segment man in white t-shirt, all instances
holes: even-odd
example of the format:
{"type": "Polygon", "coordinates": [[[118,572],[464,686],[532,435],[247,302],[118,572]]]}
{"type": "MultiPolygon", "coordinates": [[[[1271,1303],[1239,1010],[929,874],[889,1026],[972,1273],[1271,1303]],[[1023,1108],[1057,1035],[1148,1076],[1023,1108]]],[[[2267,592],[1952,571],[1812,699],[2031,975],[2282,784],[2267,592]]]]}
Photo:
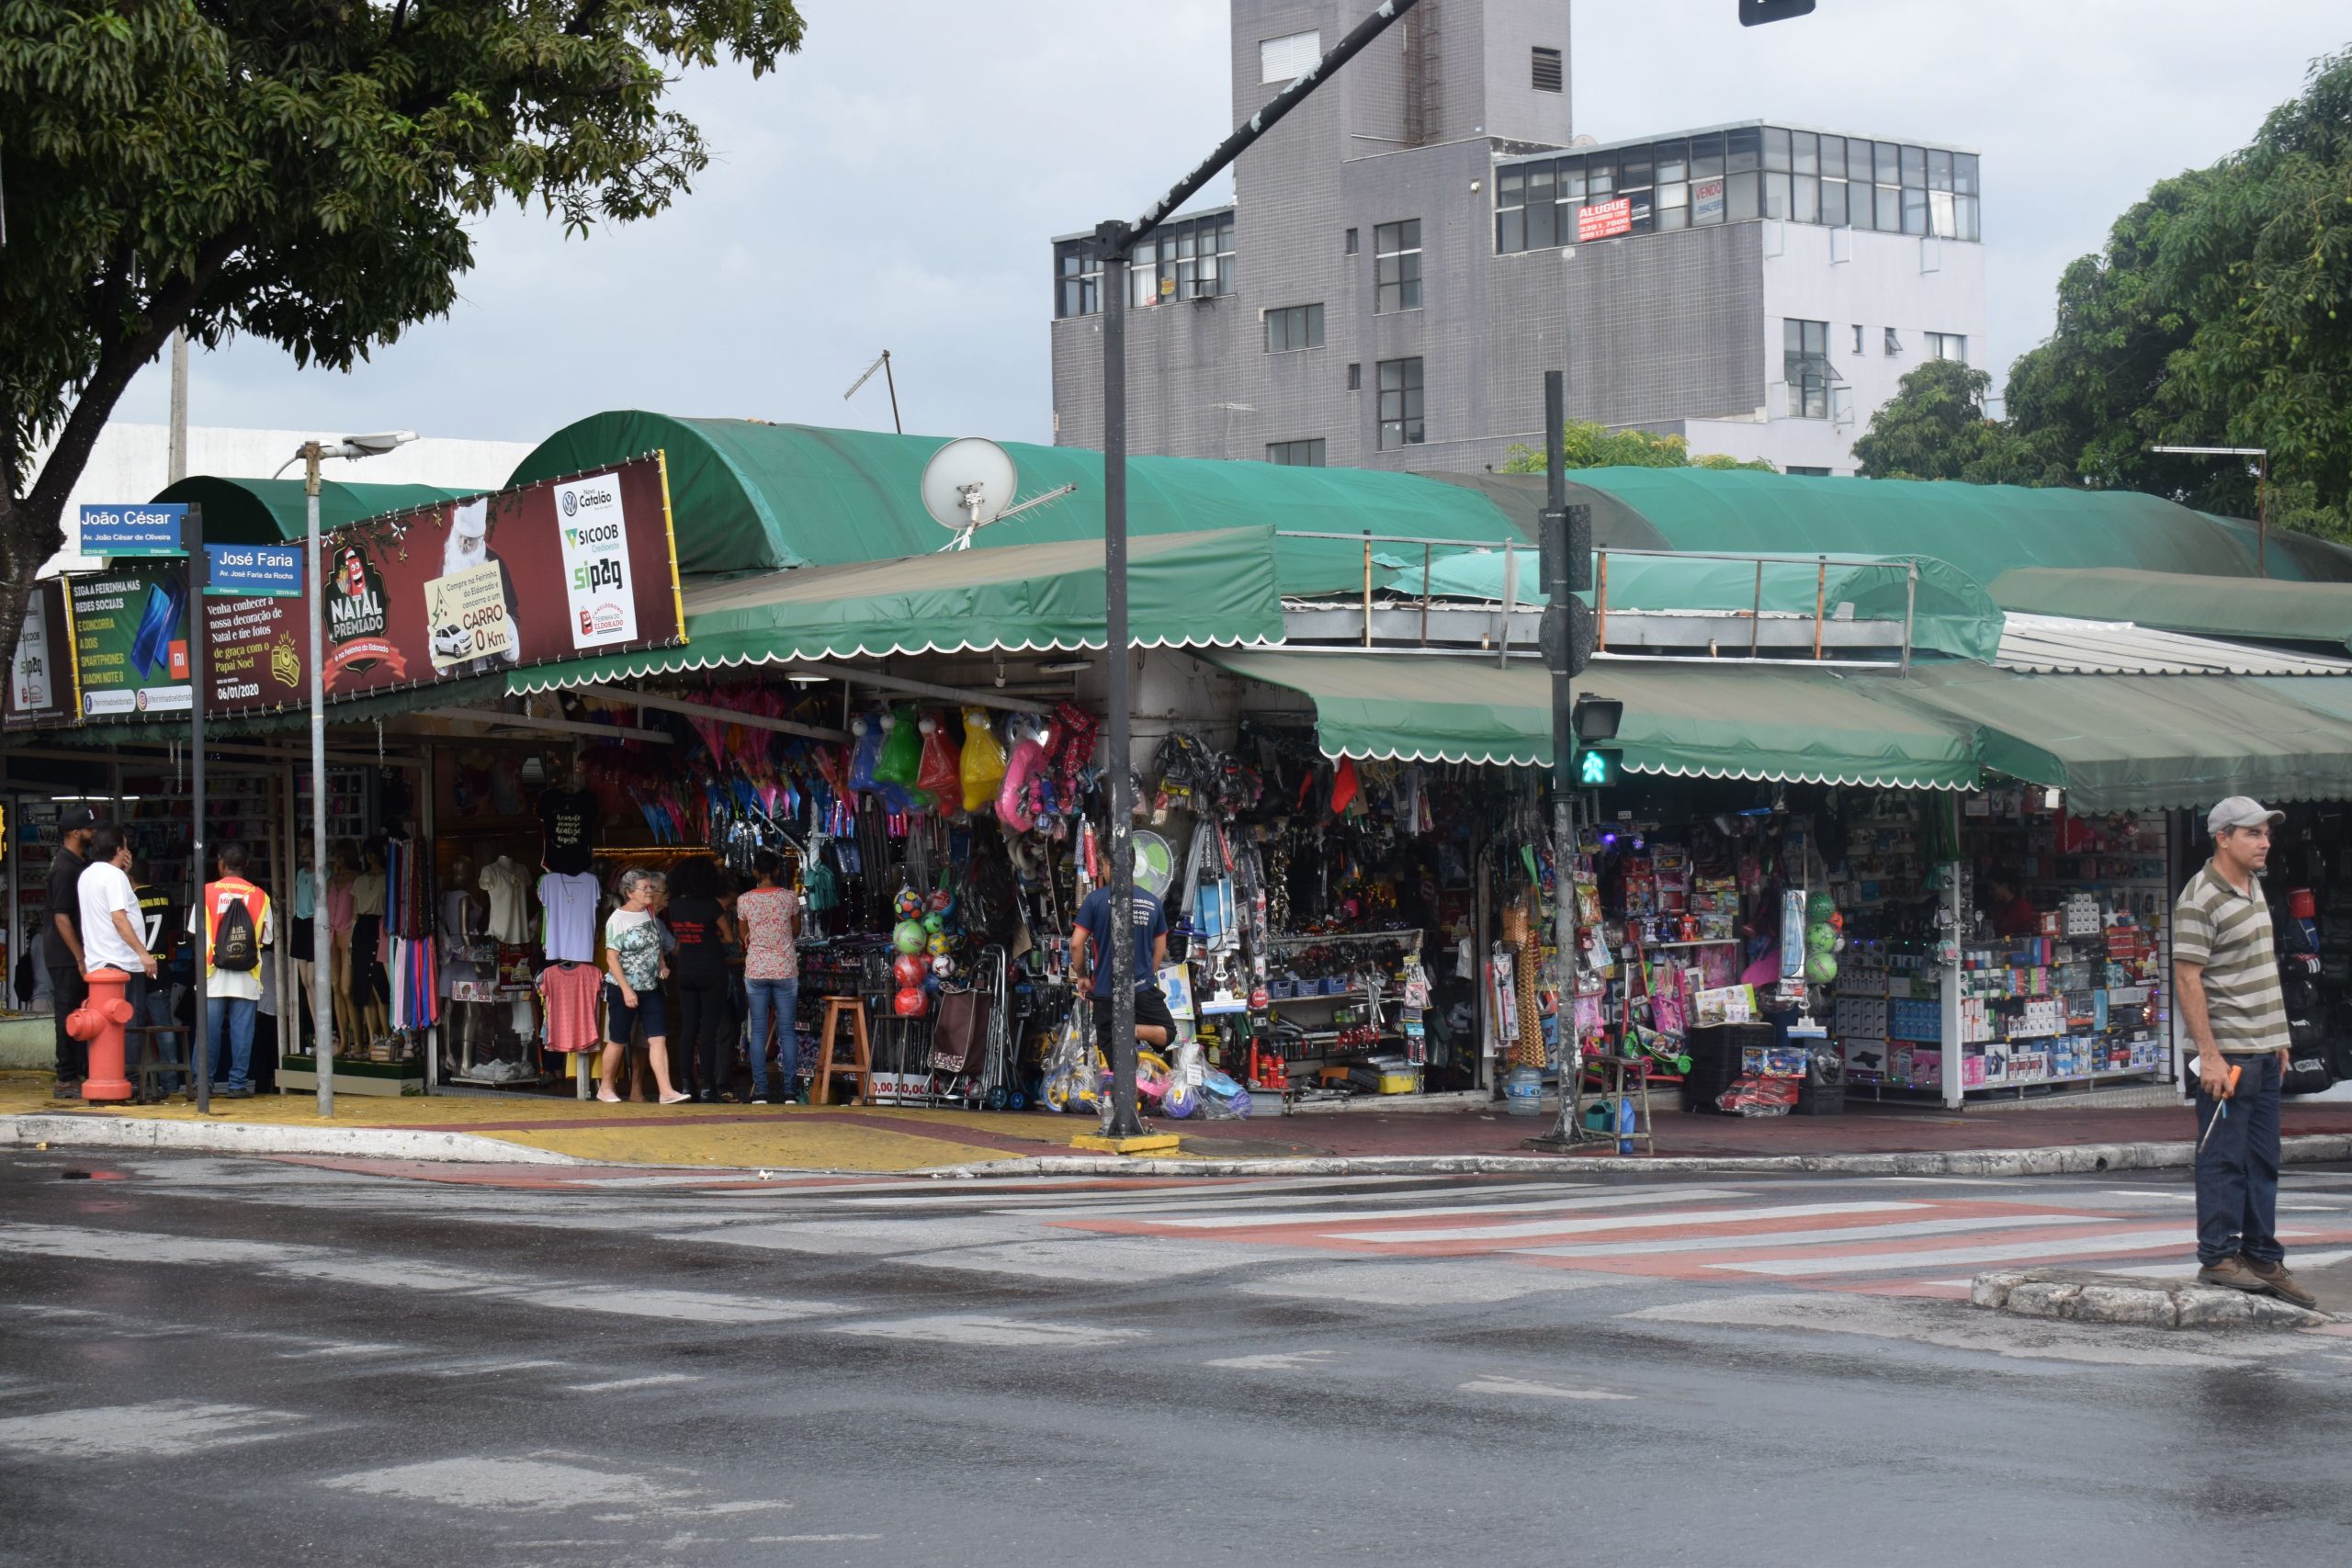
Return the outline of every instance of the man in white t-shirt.
{"type": "Polygon", "coordinates": [[[85,973],[107,967],[129,975],[123,996],[137,1016],[143,1015],[146,981],[157,973],[157,961],[141,941],[141,912],[129,870],[133,855],[120,828],[110,823],[100,826],[92,836],[88,864],[77,884],[85,973]]]}

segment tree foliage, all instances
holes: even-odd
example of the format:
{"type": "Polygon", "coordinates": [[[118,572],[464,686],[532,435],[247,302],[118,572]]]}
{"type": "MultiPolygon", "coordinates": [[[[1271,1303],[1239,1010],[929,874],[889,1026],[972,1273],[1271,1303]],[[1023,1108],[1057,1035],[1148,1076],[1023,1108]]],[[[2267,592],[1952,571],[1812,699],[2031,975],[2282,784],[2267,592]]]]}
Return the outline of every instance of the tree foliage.
{"type": "Polygon", "coordinates": [[[2166,493],[2199,508],[2251,516],[2256,502],[2247,464],[2151,453],[2153,445],[2252,446],[2270,452],[2272,521],[2322,534],[2352,536],[2352,50],[2314,62],[2301,96],[2270,113],[2253,143],[2211,168],[2163,181],[2116,222],[2101,253],[2075,262],[2061,279],[2055,333],[2012,367],[2006,402],[2015,430],[2068,454],[2082,483],[2166,493]]]}
{"type": "Polygon", "coordinates": [[[1874,412],[1869,430],[1853,446],[1861,477],[1959,480],[2039,486],[2072,483],[2072,468],[2057,443],[2047,435],[2027,436],[2007,423],[1988,418],[1984,405],[1991,377],[1957,360],[1938,359],[1926,362],[1902,377],[1897,395],[1874,412]]]}
{"type": "MultiPolygon", "coordinates": [[[[1739,461],[1717,453],[1691,457],[1686,438],[1637,429],[1610,429],[1600,424],[1571,420],[1564,425],[1565,467],[1571,469],[1604,467],[1684,468],[1778,471],[1767,459],[1739,461]]],[[[1545,453],[1521,444],[1510,446],[1499,472],[1521,474],[1545,471],[1545,453]]]]}
{"type": "Polygon", "coordinates": [[[413,324],[447,312],[474,254],[464,224],[505,200],[539,206],[575,232],[657,215],[685,191],[708,157],[696,126],[664,104],[676,72],[731,58],[763,74],[801,43],[804,22],[786,0],[0,0],[0,177],[5,179],[6,251],[0,251],[0,648],[12,647],[31,571],[60,546],[62,504],[122,391],[178,328],[209,348],[242,333],[278,344],[300,363],[347,369],[413,324]]]}

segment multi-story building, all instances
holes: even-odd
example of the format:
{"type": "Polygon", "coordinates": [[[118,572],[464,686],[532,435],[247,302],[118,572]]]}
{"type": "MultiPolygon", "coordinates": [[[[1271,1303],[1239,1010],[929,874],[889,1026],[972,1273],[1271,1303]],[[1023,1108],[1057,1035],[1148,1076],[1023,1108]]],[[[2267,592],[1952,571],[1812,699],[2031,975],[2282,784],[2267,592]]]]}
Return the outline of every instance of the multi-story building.
{"type": "MultiPolygon", "coordinates": [[[[1572,134],[1567,0],[1426,0],[1238,161],[1235,204],[1173,220],[1137,250],[1131,271],[1129,428],[1134,451],[1186,456],[1458,472],[1499,465],[1513,444],[1541,446],[1543,372],[1564,369],[1571,418],[1685,434],[1693,451],[1766,458],[1792,472],[1851,473],[1851,445],[1907,369],[1934,355],[1984,359],[1980,160],[1965,149],[1756,120],[1603,143],[1572,134]]],[[[1362,0],[1232,0],[1231,94],[1237,123],[1278,91],[1357,21],[1362,0]]],[[[1056,441],[1091,447],[1102,441],[1099,263],[1090,236],[1054,242],[1053,387],[1056,441]]]]}

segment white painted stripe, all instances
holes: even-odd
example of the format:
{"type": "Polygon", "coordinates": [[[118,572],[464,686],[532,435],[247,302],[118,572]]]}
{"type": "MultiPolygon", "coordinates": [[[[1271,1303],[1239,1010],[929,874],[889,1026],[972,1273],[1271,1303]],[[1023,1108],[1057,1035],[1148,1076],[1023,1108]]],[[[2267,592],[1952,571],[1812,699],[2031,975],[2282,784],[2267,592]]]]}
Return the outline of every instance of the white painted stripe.
{"type": "MultiPolygon", "coordinates": [[[[1333,1239],[1400,1245],[1442,1241],[1498,1241],[1514,1237],[1579,1234],[1628,1229],[1696,1226],[1826,1216],[1834,1214],[1905,1212],[1929,1207],[1923,1203],[1898,1201],[1860,1201],[1856,1202],[1771,1206],[1753,1209],[1717,1209],[1663,1214],[1618,1215],[1595,1218],[1567,1217],[1558,1221],[1539,1220],[1501,1224],[1436,1229],[1401,1228],[1378,1231],[1333,1233],[1333,1239]]],[[[1728,1236],[1721,1245],[1734,1245],[1728,1236]]]]}
{"type": "Polygon", "coordinates": [[[2045,1258],[2084,1261],[2086,1267],[2101,1254],[2171,1247],[2188,1248],[2195,1243],[2178,1225],[2027,1242],[1933,1251],[1854,1254],[1830,1258],[1720,1263],[1711,1266],[1724,1270],[1792,1277],[1875,1271],[1962,1263],[1994,1262],[2045,1258]]]}
{"type": "Polygon", "coordinates": [[[313,1429],[305,1415],[232,1404],[208,1404],[183,1399],[132,1405],[72,1409],[0,1419],[0,1449],[16,1450],[51,1461],[137,1457],[179,1458],[213,1448],[291,1437],[313,1429]]]}
{"type": "MultiPolygon", "coordinates": [[[[1328,1188],[1336,1201],[1359,1189],[1384,1189],[1431,1179],[1420,1174],[1222,1182],[1172,1182],[1147,1192],[1124,1188],[1104,1191],[1101,1203],[1074,1202],[1067,1183],[1050,1190],[968,1191],[961,1187],[914,1193],[847,1197],[838,1200],[843,1206],[874,1208],[1002,1205],[1010,1208],[1035,1205],[1063,1206],[1083,1213],[1112,1208],[1136,1208],[1216,1203],[1238,1204],[1296,1201],[1286,1194],[1328,1188]]],[[[1366,1197],[1384,1197],[1386,1192],[1367,1190],[1366,1197]]]]}
{"type": "Polygon", "coordinates": [[[568,1385],[570,1393],[605,1393],[701,1381],[695,1374],[669,1373],[568,1385]]]}
{"type": "MultiPolygon", "coordinates": [[[[2154,1279],[2190,1278],[2199,1271],[2200,1264],[2192,1261],[2185,1263],[2170,1263],[2156,1265],[2121,1265],[2100,1269],[2101,1272],[2154,1279]]],[[[2326,1268],[2352,1258],[2352,1250],[2298,1252],[2290,1258],[2290,1268],[2313,1269],[2326,1268]]],[[[1973,1283],[1972,1280],[1962,1280],[1954,1282],[1963,1286],[1973,1283]]]]}
{"type": "Polygon", "coordinates": [[[551,1308],[658,1319],[662,1321],[751,1324],[842,1314],[846,1309],[832,1303],[710,1293],[685,1291],[617,1290],[593,1285],[523,1292],[517,1300],[551,1308]]]}
{"type": "Polygon", "coordinates": [[[1900,1238],[1991,1230],[2109,1223],[2107,1216],[2068,1215],[2034,1215],[1940,1219],[1876,1225],[1778,1232],[1748,1236],[1712,1236],[1662,1240],[1511,1248],[1512,1255],[1561,1258],[1649,1256],[1678,1253],[1734,1251],[1750,1248],[1788,1247],[1849,1242],[1860,1245],[1900,1238]]]}
{"type": "Polygon", "coordinates": [[[1604,1402],[1631,1401],[1634,1396],[1600,1390],[1566,1388],[1503,1376],[1488,1375],[1459,1386],[1459,1392],[1503,1395],[1604,1402]]]}
{"type": "Polygon", "coordinates": [[[1330,1223],[1352,1224],[1406,1219],[1453,1217],[1540,1212],[1571,1213],[1588,1209],[1647,1205],[1683,1201],[1719,1201],[1747,1196],[1738,1190],[1681,1187],[1616,1190],[1586,1198],[1406,1208],[1373,1211],[1314,1210],[1240,1216],[1206,1215],[1159,1220],[1154,1223],[1169,1227],[1211,1229],[1278,1226],[1330,1223]]]}
{"type": "Polygon", "coordinates": [[[945,1346],[1000,1346],[1065,1348],[1100,1348],[1145,1337],[1144,1330],[1050,1323],[985,1315],[966,1316],[943,1314],[888,1321],[833,1325],[824,1332],[862,1337],[927,1340],[945,1346]]]}

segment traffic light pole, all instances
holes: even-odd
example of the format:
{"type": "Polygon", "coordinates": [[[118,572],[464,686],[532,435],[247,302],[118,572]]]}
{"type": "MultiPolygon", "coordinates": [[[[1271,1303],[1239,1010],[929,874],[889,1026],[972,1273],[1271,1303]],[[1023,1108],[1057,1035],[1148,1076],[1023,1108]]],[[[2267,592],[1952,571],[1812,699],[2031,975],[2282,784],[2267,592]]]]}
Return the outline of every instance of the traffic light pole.
{"type": "Polygon", "coordinates": [[[1543,622],[1543,649],[1550,675],[1553,738],[1552,827],[1555,876],[1559,1112],[1548,1142],[1564,1145],[1576,1140],[1575,1111],[1581,1062],[1573,1024],[1576,946],[1574,793],[1578,786],[1573,684],[1589,657],[1589,615],[1574,593],[1590,587],[1591,533],[1589,508],[1566,503],[1564,442],[1565,390],[1563,372],[1551,370],[1544,375],[1547,489],[1539,537],[1541,566],[1547,602],[1543,622]]]}
{"type": "Polygon", "coordinates": [[[1235,130],[1197,166],[1133,223],[1112,220],[1097,226],[1103,355],[1103,484],[1106,554],[1106,752],[1111,917],[1104,939],[1110,945],[1112,1113],[1107,1131],[1114,1138],[1141,1134],[1136,1081],[1136,1044],[1134,1032],[1133,839],[1132,743],[1126,568],[1128,545],[1125,338],[1129,259],[1135,248],[1188,199],[1416,4],[1416,0],[1385,0],[1310,69],[1235,130]]]}

